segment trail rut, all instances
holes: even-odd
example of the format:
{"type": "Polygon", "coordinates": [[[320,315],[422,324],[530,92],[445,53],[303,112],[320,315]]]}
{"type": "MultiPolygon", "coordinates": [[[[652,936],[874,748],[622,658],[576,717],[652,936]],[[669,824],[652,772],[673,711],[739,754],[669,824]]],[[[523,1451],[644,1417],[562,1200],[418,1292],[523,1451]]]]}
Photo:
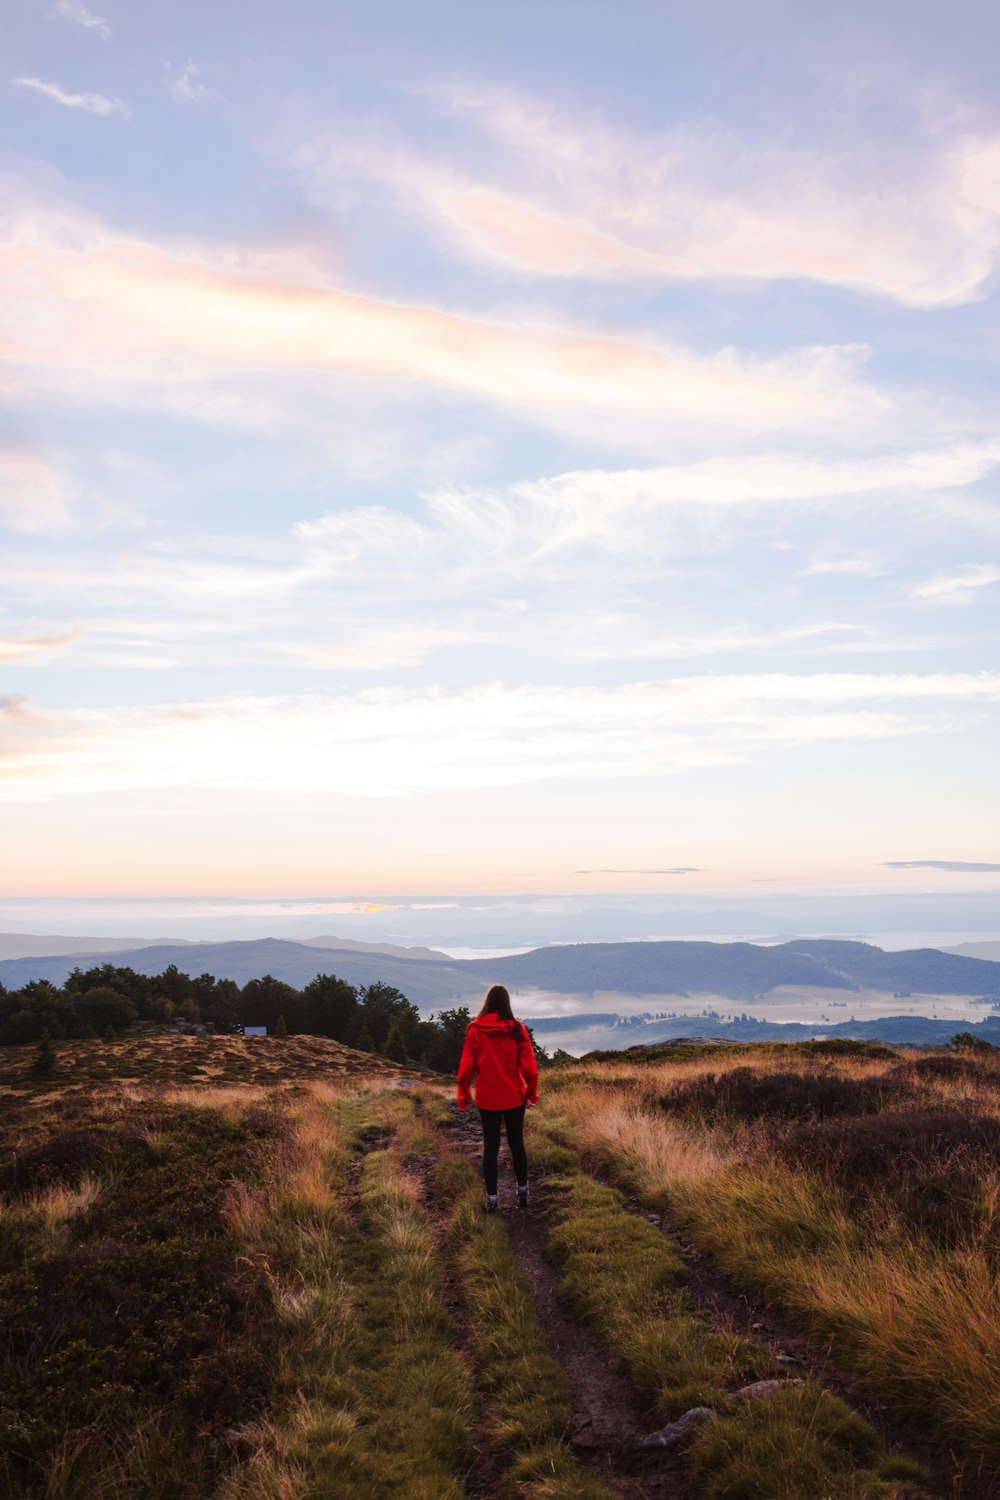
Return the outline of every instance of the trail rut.
{"type": "MultiPolygon", "coordinates": [[[[543,1257],[545,1233],[537,1205],[545,1199],[544,1179],[532,1179],[532,1205],[526,1213],[513,1208],[504,1212],[513,1248],[526,1277],[542,1327],[569,1383],[574,1417],[571,1445],[579,1461],[609,1489],[627,1500],[688,1500],[692,1493],[682,1457],[676,1452],[636,1450],[631,1443],[661,1425],[647,1403],[615,1369],[600,1342],[564,1308],[558,1297],[559,1273],[543,1257]]],[[[477,1120],[469,1114],[458,1114],[453,1139],[457,1148],[478,1166],[482,1141],[477,1120]]],[[[500,1202],[509,1206],[515,1203],[515,1186],[506,1152],[502,1149],[500,1165],[500,1202]]]]}

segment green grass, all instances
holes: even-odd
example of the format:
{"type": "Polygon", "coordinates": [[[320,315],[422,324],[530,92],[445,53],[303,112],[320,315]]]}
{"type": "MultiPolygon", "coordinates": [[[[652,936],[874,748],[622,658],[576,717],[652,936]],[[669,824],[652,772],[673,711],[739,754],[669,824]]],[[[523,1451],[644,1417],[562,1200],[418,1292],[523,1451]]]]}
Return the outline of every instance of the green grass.
{"type": "MultiPolygon", "coordinates": [[[[878,1442],[867,1423],[812,1381],[746,1402],[733,1400],[735,1391],[761,1378],[775,1378],[783,1371],[764,1348],[734,1334],[711,1328],[696,1311],[684,1287],[686,1268],[677,1246],[649,1221],[628,1211],[620,1192],[573,1170],[550,1184],[558,1197],[547,1251],[563,1273],[561,1295],[596,1331],[634,1385],[652,1398],[658,1419],[665,1424],[696,1405],[712,1408],[725,1415],[696,1429],[689,1450],[704,1500],[870,1500],[909,1492],[878,1467],[878,1442]]],[[[909,1477],[928,1478],[910,1462],[909,1477]]]]}
{"type": "Polygon", "coordinates": [[[647,1221],[627,1211],[620,1193],[575,1171],[550,1184],[558,1194],[555,1223],[548,1240],[547,1253],[563,1274],[560,1293],[569,1306],[598,1332],[636,1387],[651,1396],[656,1416],[665,1423],[694,1406],[719,1404],[728,1389],[781,1372],[765,1350],[733,1334],[715,1332],[696,1314],[684,1287],[686,1272],[680,1250],[647,1221]]]}
{"type": "Polygon", "coordinates": [[[572,1413],[569,1390],[563,1371],[553,1355],[501,1216],[483,1215],[481,1181],[467,1161],[450,1154],[442,1157],[435,1171],[436,1193],[453,1203],[450,1234],[465,1299],[470,1343],[478,1389],[483,1399],[490,1443],[511,1494],[526,1500],[612,1500],[608,1489],[581,1471],[567,1444],[572,1413]]]}
{"type": "Polygon", "coordinates": [[[924,1470],[909,1460],[886,1458],[879,1462],[874,1430],[838,1399],[811,1382],[739,1406],[722,1419],[701,1427],[692,1449],[693,1471],[701,1500],[889,1500],[900,1493],[900,1484],[921,1492],[929,1481],[924,1470]]]}
{"type": "MultiPolygon", "coordinates": [[[[382,1145],[365,1157],[353,1212],[343,1177],[349,1153],[376,1135],[380,1142],[412,1124],[412,1105],[400,1095],[368,1094],[345,1100],[338,1119],[334,1110],[313,1110],[301,1134],[307,1160],[301,1169],[300,1190],[273,1195],[258,1226],[262,1248],[271,1248],[282,1271],[275,1282],[275,1301],[286,1310],[283,1393],[268,1421],[259,1425],[254,1460],[231,1478],[219,1500],[326,1500],[331,1495],[350,1494],[353,1500],[463,1500],[461,1475],[469,1463],[473,1417],[468,1371],[454,1349],[453,1331],[443,1304],[441,1266],[433,1232],[396,1146],[382,1145]]],[[[259,1222],[248,1211],[247,1226],[259,1222]]]]}

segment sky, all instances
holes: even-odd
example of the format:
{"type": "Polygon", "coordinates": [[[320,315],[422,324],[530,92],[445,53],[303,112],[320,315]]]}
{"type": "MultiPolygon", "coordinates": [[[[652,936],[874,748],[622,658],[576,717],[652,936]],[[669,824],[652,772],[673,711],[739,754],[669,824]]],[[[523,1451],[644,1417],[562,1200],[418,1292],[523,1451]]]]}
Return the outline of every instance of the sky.
{"type": "Polygon", "coordinates": [[[436,892],[991,891],[1000,885],[997,784],[1000,586],[997,262],[1000,258],[1000,12],[986,0],[818,5],[666,0],[403,4],[5,0],[0,172],[0,897],[436,892]]]}

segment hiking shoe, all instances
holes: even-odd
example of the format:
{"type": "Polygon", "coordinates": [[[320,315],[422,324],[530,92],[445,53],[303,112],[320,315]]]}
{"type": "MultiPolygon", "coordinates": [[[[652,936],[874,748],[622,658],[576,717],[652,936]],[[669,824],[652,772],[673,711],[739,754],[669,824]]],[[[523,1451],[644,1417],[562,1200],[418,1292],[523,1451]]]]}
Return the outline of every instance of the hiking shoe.
{"type": "Polygon", "coordinates": [[[517,1206],[519,1210],[526,1210],[528,1206],[528,1185],[522,1186],[518,1185],[517,1190],[517,1206]]]}
{"type": "Polygon", "coordinates": [[[484,1206],[485,1212],[492,1214],[498,1212],[498,1195],[487,1195],[485,1199],[484,1206]]]}

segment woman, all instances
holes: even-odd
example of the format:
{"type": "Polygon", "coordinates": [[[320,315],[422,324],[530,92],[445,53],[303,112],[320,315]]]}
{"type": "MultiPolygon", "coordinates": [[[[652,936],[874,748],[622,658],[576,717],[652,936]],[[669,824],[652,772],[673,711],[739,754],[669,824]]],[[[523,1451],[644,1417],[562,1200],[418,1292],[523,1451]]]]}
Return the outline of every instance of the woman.
{"type": "Polygon", "coordinates": [[[538,1068],[530,1038],[525,1027],[513,1016],[508,989],[501,985],[491,986],[479,1013],[468,1028],[458,1073],[458,1107],[463,1110],[471,1107],[471,1083],[477,1074],[476,1099],[484,1134],[482,1166],[486,1192],[485,1210],[495,1214],[498,1204],[497,1182],[501,1124],[504,1123],[517,1183],[518,1209],[526,1209],[528,1200],[527,1158],[523,1138],[525,1106],[537,1104],[538,1068]]]}

